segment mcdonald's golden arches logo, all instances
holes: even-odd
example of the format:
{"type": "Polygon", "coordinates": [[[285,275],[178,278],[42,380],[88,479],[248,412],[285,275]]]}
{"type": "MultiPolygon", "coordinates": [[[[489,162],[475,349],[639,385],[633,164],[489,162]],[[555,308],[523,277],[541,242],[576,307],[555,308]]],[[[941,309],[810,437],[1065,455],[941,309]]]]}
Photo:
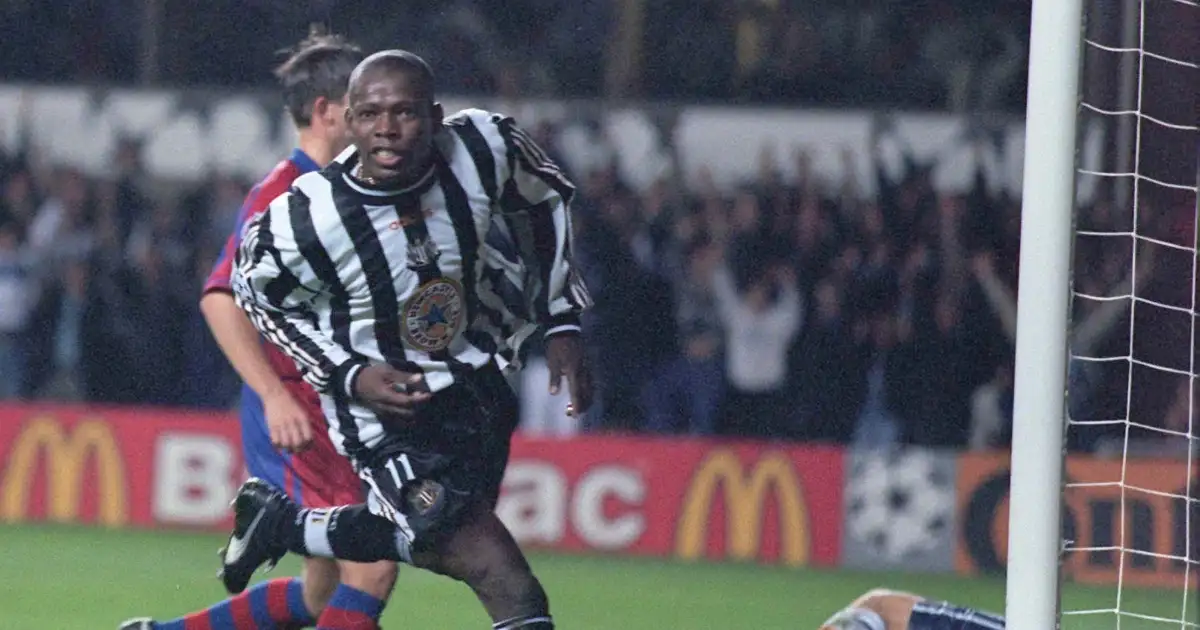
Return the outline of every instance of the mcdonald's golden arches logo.
{"type": "Polygon", "coordinates": [[[39,463],[43,462],[46,478],[46,515],[49,520],[61,522],[77,522],[85,486],[85,466],[93,457],[97,482],[97,523],[109,526],[119,526],[128,523],[126,477],[122,456],[109,425],[100,420],[84,420],[76,424],[73,431],[64,430],[63,425],[52,417],[37,417],[28,422],[11,445],[0,482],[0,521],[17,522],[27,519],[39,463]]]}
{"type": "Polygon", "coordinates": [[[686,559],[697,559],[705,556],[709,546],[708,527],[717,493],[723,489],[726,539],[724,543],[724,556],[736,560],[753,560],[759,558],[762,551],[767,501],[773,493],[778,507],[779,562],[790,567],[808,564],[811,546],[808,511],[801,485],[791,460],[782,452],[771,452],[762,456],[746,470],[738,456],[729,450],[717,450],[702,461],[694,475],[682,503],[676,536],[676,556],[686,559]]]}

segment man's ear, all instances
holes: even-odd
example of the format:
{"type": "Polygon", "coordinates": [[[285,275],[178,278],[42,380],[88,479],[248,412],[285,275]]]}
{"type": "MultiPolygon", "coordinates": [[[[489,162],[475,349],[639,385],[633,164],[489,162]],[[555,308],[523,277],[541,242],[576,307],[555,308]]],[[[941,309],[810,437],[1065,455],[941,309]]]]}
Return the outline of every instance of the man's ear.
{"type": "Polygon", "coordinates": [[[331,121],[328,119],[331,113],[331,109],[329,100],[323,96],[319,96],[313,101],[311,118],[314,122],[319,119],[323,121],[327,127],[331,121]]]}
{"type": "Polygon", "coordinates": [[[440,127],[445,117],[444,112],[444,108],[440,102],[434,102],[432,108],[431,114],[434,122],[434,127],[440,127]]]}

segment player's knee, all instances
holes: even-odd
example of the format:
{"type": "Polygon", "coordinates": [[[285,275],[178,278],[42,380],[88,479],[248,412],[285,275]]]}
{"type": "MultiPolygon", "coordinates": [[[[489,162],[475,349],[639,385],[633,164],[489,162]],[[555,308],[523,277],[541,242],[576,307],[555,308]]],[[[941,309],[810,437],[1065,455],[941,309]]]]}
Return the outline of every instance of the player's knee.
{"type": "Polygon", "coordinates": [[[324,558],[305,558],[302,572],[303,580],[303,596],[307,609],[315,616],[319,616],[330,600],[339,582],[340,577],[338,563],[330,559],[324,558]]]}
{"type": "Polygon", "coordinates": [[[398,571],[397,563],[387,561],[382,561],[373,563],[340,562],[341,582],[346,585],[368,594],[380,600],[387,600],[394,586],[398,571]]]}

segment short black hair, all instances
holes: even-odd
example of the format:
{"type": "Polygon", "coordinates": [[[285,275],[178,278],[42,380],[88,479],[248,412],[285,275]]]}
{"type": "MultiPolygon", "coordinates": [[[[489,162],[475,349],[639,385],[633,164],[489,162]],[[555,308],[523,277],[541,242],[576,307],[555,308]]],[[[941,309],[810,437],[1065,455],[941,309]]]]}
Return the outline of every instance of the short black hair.
{"type": "Polygon", "coordinates": [[[424,59],[414,53],[399,49],[390,49],[374,53],[362,60],[360,64],[354,69],[350,79],[351,86],[360,81],[362,76],[368,72],[378,70],[400,71],[405,73],[415,80],[420,91],[432,101],[435,93],[435,77],[431,67],[424,59]]]}
{"type": "Polygon", "coordinates": [[[287,59],[277,67],[274,73],[282,88],[286,108],[296,126],[303,127],[311,126],[314,102],[321,96],[331,101],[339,101],[345,96],[351,74],[364,57],[360,47],[339,35],[329,33],[322,25],[314,24],[310,29],[309,35],[295,46],[281,52],[288,55],[287,59]]]}

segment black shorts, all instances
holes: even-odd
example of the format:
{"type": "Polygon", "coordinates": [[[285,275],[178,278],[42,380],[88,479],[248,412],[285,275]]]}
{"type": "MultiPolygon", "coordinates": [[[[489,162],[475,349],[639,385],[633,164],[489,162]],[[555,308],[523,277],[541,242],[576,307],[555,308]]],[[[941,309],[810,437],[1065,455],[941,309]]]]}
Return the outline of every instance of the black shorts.
{"type": "Polygon", "coordinates": [[[512,388],[494,363],[461,376],[454,385],[437,393],[420,409],[415,417],[389,427],[388,436],[360,465],[360,475],[369,487],[368,506],[372,512],[393,521],[408,538],[413,549],[420,550],[434,544],[441,536],[453,531],[465,516],[479,509],[494,510],[509,457],[511,438],[519,421],[519,404],[512,388]]]}
{"type": "Polygon", "coordinates": [[[910,626],[938,630],[1005,630],[1005,619],[997,615],[963,607],[959,607],[945,602],[921,601],[914,606],[910,620],[910,626]]]}

